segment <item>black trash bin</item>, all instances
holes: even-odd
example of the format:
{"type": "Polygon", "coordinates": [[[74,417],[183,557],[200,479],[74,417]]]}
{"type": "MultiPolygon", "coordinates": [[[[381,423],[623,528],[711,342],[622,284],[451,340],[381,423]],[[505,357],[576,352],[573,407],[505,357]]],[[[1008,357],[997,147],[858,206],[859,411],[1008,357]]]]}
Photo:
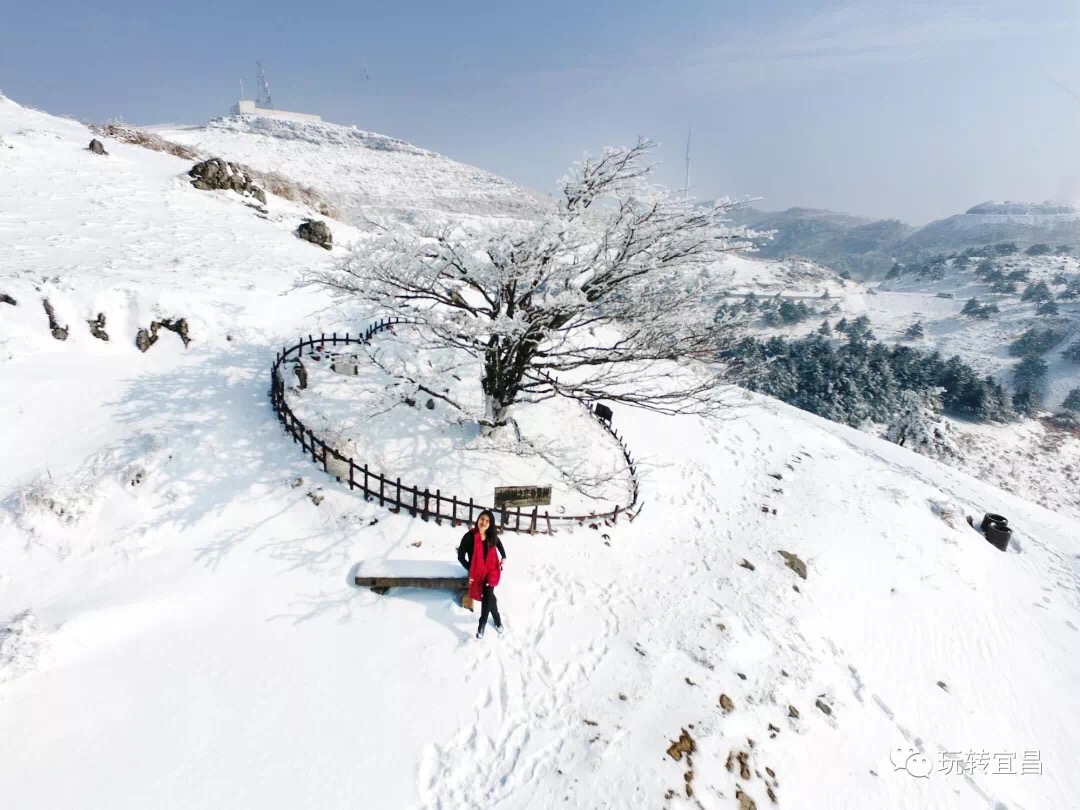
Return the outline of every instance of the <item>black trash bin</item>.
{"type": "Polygon", "coordinates": [[[986,539],[996,548],[1002,551],[1007,551],[1011,536],[1012,531],[1010,527],[996,522],[991,522],[986,526],[985,533],[986,539]]]}
{"type": "Polygon", "coordinates": [[[991,513],[986,513],[981,524],[981,530],[985,533],[989,525],[993,523],[1004,527],[1008,527],[1008,520],[1003,516],[991,513]]]}

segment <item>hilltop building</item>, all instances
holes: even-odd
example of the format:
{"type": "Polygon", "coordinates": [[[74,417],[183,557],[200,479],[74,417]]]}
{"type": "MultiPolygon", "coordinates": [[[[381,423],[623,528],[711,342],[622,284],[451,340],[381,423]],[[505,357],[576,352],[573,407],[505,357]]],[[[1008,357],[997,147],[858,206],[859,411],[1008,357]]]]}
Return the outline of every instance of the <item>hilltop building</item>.
{"type": "Polygon", "coordinates": [[[240,99],[231,109],[231,114],[235,116],[253,115],[257,116],[309,122],[321,122],[321,115],[311,114],[259,107],[254,100],[240,99]]]}

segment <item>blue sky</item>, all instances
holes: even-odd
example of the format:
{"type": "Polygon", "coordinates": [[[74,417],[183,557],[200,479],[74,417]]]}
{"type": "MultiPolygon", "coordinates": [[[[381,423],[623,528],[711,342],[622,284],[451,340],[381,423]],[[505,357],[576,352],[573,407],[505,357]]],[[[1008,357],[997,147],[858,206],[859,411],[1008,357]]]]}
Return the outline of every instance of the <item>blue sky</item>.
{"type": "Polygon", "coordinates": [[[922,223],[989,199],[1080,201],[1080,103],[1053,80],[1080,94],[1080,2],[1073,0],[914,3],[720,2],[504,2],[377,4],[324,0],[319,3],[121,0],[7,0],[0,15],[0,89],[18,102],[91,121],[117,117],[133,123],[195,123],[226,113],[238,94],[240,78],[253,96],[255,59],[263,59],[277,106],[322,114],[325,119],[394,135],[547,192],[580,154],[645,135],[660,142],[658,180],[681,187],[687,124],[693,124],[691,185],[697,197],[758,195],[765,209],[804,205],[922,223]]]}

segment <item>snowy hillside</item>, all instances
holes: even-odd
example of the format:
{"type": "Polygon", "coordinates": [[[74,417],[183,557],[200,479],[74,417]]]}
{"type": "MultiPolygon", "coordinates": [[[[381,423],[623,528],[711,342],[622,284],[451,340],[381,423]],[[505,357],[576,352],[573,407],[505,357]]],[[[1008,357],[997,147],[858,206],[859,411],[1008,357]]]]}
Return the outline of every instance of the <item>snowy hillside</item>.
{"type": "MultiPolygon", "coordinates": [[[[1021,272],[1028,281],[1013,283],[1011,293],[994,292],[994,285],[974,276],[974,270],[983,260],[977,257],[959,268],[952,259],[923,273],[912,271],[878,284],[843,279],[827,268],[800,260],[763,260],[753,257],[733,257],[727,261],[731,286],[727,305],[745,304],[748,296],[761,308],[771,304],[773,316],[789,314],[804,319],[796,323],[766,323],[760,312],[749,322],[753,333],[765,337],[801,338],[817,332],[824,319],[834,325],[866,315],[875,338],[891,346],[902,346],[949,357],[956,355],[982,375],[991,374],[1010,386],[1019,360],[1011,346],[1028,330],[1058,330],[1056,345],[1044,353],[1048,366],[1047,407],[1058,408],[1069,391],[1080,385],[1080,365],[1062,358],[1061,351],[1080,338],[1080,305],[1072,298],[1060,299],[1058,316],[1038,315],[1039,302],[1021,300],[1026,287],[1045,282],[1053,293],[1064,292],[1080,275],[1080,263],[1072,256],[1029,256],[1020,254],[993,259],[1001,276],[1021,272]],[[998,306],[1000,311],[988,319],[966,317],[960,313],[971,296],[998,306]],[[906,332],[917,322],[924,328],[922,337],[909,337],[906,332]],[[776,299],[788,310],[777,309],[776,299]]],[[[949,420],[959,443],[959,454],[947,460],[949,464],[1048,508],[1080,517],[1080,434],[1040,420],[1024,419],[1011,425],[985,425],[949,420]]],[[[884,425],[866,424],[868,432],[884,434],[884,425]]],[[[847,338],[830,331],[834,344],[843,344],[847,338]]]]}
{"type": "Polygon", "coordinates": [[[1071,255],[1028,256],[1023,254],[991,256],[976,255],[966,260],[949,259],[929,266],[921,265],[875,287],[876,295],[863,297],[867,312],[882,339],[902,340],[904,331],[915,321],[921,321],[926,335],[912,344],[930,346],[946,354],[957,354],[982,371],[1007,379],[1018,360],[1009,350],[1010,345],[1029,329],[1052,329],[1061,336],[1045,354],[1049,366],[1047,406],[1058,407],[1069,390],[1080,385],[1080,364],[1067,362],[1059,353],[1080,337],[1080,297],[1062,297],[1071,287],[1080,290],[1080,259],[1071,255]],[[1046,284],[1057,314],[1040,313],[1041,299],[1024,301],[1024,292],[1041,282],[1046,284]],[[995,305],[1000,311],[985,319],[963,316],[963,308],[972,297],[984,305],[995,305]],[[985,261],[997,282],[978,269],[985,261]]]}
{"type": "Polygon", "coordinates": [[[444,218],[445,214],[487,216],[532,217],[545,203],[544,198],[487,172],[467,166],[393,138],[335,124],[291,121],[254,116],[218,118],[201,128],[154,128],[163,138],[265,171],[275,171],[314,187],[330,198],[352,223],[360,223],[366,218],[410,222],[444,218]]]}
{"type": "Polygon", "coordinates": [[[995,274],[1005,280],[1005,288],[978,274],[977,267],[987,259],[977,254],[961,263],[952,259],[930,264],[918,264],[894,278],[874,283],[841,278],[827,267],[800,260],[762,260],[752,256],[729,259],[732,283],[730,301],[752,293],[759,299],[779,295],[784,299],[805,301],[814,312],[798,325],[759,328],[764,335],[799,336],[814,332],[827,317],[832,323],[866,314],[877,340],[958,356],[982,374],[993,374],[1007,383],[1018,360],[1009,347],[1029,329],[1054,330],[1060,337],[1045,354],[1049,367],[1046,405],[1058,408],[1068,391],[1080,385],[1080,365],[1063,359],[1059,353],[1080,338],[1080,294],[1072,296],[1066,291],[1080,288],[1080,259],[1071,255],[1030,256],[1019,254],[990,258],[995,274]],[[1045,283],[1058,313],[1040,314],[1041,300],[1022,300],[1029,286],[1045,283]],[[966,317],[962,311],[971,297],[1000,310],[988,318],[966,317]],[[913,339],[905,333],[918,321],[925,334],[913,339]]]}
{"type": "Polygon", "coordinates": [[[1080,245],[1080,210],[1051,203],[1040,204],[990,201],[974,206],[966,211],[916,228],[895,220],[874,220],[826,210],[794,208],[781,212],[770,212],[749,208],[734,212],[735,222],[761,230],[776,230],[775,238],[761,245],[760,256],[767,258],[806,258],[865,279],[880,279],[896,261],[917,261],[937,252],[958,250],[1000,242],[1016,242],[1023,248],[1039,243],[1072,246],[1080,245]]]}
{"type": "Polygon", "coordinates": [[[898,247],[904,252],[952,250],[1003,241],[1015,241],[1026,247],[1032,243],[1047,242],[1054,244],[1077,245],[1080,241],[1080,210],[1050,203],[1040,204],[991,201],[975,206],[963,213],[930,223],[906,238],[898,247]]]}
{"type": "MultiPolygon", "coordinates": [[[[349,584],[361,560],[450,560],[462,530],[393,514],[356,496],[319,471],[281,429],[266,398],[273,353],[301,333],[358,330],[366,314],[343,311],[316,290],[289,291],[303,271],[336,258],[292,233],[306,211],[271,196],[264,211],[232,192],[199,192],[183,177],[191,162],[106,140],[107,157],[90,154],[86,127],[0,99],[0,290],[17,304],[0,303],[0,442],[8,461],[0,472],[0,797],[18,809],[87,808],[724,808],[1057,809],[1076,803],[1080,666],[1080,539],[1074,521],[873,437],[748,394],[726,419],[663,416],[619,409],[613,419],[640,461],[645,509],[632,524],[505,540],[508,556],[499,597],[508,633],[477,642],[474,620],[447,592],[403,590],[380,596],[349,584]],[[1015,528],[1011,550],[999,553],[963,518],[1003,512],[1015,528]],[[141,354],[133,337],[153,319],[188,320],[190,345],[168,332],[141,354]],[[66,341],[52,336],[42,298],[49,298],[66,341]],[[93,337],[87,324],[105,313],[109,342],[93,337]]],[[[307,158],[261,157],[256,146],[230,156],[304,177],[307,158]]],[[[579,411],[548,422],[551,436],[584,435],[591,421],[579,411]]],[[[341,407],[324,379],[308,393],[326,415],[341,407]]],[[[394,452],[431,454],[431,440],[418,433],[394,452]]],[[[338,245],[362,238],[343,224],[332,223],[338,245]]]]}

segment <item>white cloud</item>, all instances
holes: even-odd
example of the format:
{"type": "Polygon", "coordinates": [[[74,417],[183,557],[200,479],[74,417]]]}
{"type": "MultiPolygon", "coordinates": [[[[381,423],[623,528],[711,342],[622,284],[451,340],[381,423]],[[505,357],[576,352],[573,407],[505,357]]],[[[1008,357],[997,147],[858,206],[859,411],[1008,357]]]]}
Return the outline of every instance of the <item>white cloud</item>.
{"type": "Polygon", "coordinates": [[[515,83],[541,87],[587,86],[591,89],[629,82],[671,86],[673,82],[714,88],[790,84],[831,73],[843,73],[873,65],[919,60],[960,47],[983,44],[1002,48],[1006,57],[1010,44],[1036,40],[1049,33],[1076,27],[1076,22],[1033,3],[1006,2],[970,4],[916,4],[912,5],[850,4],[823,9],[794,19],[774,19],[774,26],[726,30],[705,41],[674,43],[631,50],[627,55],[569,69],[527,74],[510,79],[515,83]]]}

